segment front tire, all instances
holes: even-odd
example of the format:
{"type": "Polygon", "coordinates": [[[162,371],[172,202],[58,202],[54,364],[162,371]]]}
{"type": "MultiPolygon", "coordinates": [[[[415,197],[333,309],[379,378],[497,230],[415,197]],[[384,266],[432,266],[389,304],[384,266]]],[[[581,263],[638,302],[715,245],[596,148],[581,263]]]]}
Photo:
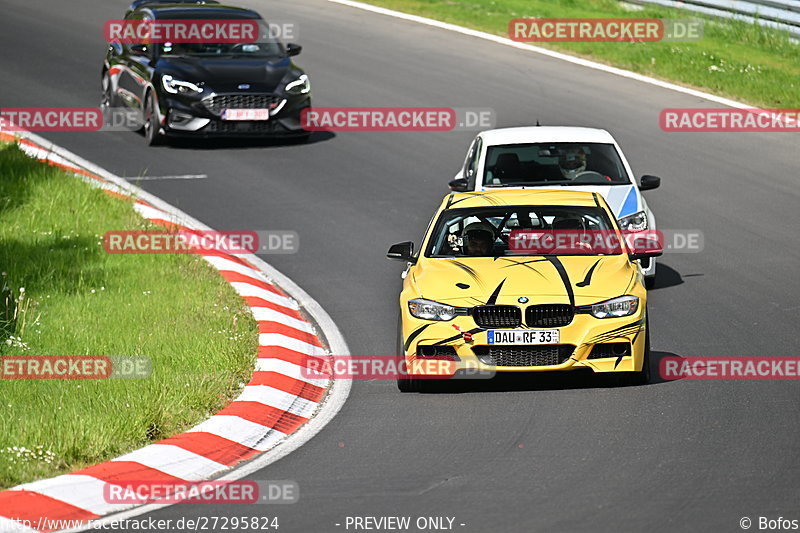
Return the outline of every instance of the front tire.
{"type": "Polygon", "coordinates": [[[118,103],[113,91],[111,79],[108,71],[104,71],[101,81],[101,109],[105,112],[118,107],[118,103]]]}
{"type": "Polygon", "coordinates": [[[155,100],[149,93],[145,102],[143,118],[145,140],[148,146],[157,146],[163,142],[163,136],[160,132],[160,124],[158,118],[158,112],[155,101],[155,100]]]}
{"type": "Polygon", "coordinates": [[[398,365],[397,386],[400,391],[404,393],[413,392],[420,392],[421,388],[421,380],[412,378],[407,375],[402,375],[399,371],[402,366],[405,356],[404,342],[402,332],[402,318],[398,315],[396,352],[398,353],[397,360],[398,365]]]}
{"type": "Polygon", "coordinates": [[[631,384],[638,385],[647,385],[651,380],[650,350],[649,317],[646,321],[645,346],[644,350],[642,371],[635,372],[631,379],[631,384]]]}

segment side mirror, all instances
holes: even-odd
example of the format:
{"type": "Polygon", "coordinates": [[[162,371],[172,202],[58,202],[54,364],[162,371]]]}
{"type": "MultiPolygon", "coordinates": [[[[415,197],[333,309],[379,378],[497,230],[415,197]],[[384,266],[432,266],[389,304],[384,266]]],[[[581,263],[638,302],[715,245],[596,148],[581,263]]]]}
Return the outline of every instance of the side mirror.
{"type": "Polygon", "coordinates": [[[663,255],[663,251],[649,251],[647,252],[639,252],[628,254],[631,261],[634,261],[649,258],[654,258],[663,255]]]}
{"type": "Polygon", "coordinates": [[[654,189],[659,187],[661,182],[661,178],[656,176],[650,175],[643,175],[641,178],[641,182],[639,188],[642,191],[654,189]]]}
{"type": "Polygon", "coordinates": [[[457,179],[449,181],[449,187],[451,191],[458,192],[463,192],[468,190],[468,180],[465,178],[461,178],[457,179]]]}
{"type": "Polygon", "coordinates": [[[302,50],[302,46],[297,44],[291,43],[287,43],[286,48],[287,57],[288,56],[296,56],[300,54],[302,50]]]}
{"type": "Polygon", "coordinates": [[[414,243],[410,241],[406,241],[392,245],[387,253],[387,257],[391,259],[413,262],[414,260],[413,254],[414,250],[414,243]]]}

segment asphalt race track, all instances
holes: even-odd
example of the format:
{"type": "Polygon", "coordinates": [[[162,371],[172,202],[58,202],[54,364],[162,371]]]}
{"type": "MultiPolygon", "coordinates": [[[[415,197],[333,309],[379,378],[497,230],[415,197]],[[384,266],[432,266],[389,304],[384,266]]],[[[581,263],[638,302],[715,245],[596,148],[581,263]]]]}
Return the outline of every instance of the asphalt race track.
{"type": "MultiPolygon", "coordinates": [[[[249,478],[298,481],[301,502],[282,506],[172,506],[150,514],[155,517],[277,515],[283,532],[343,531],[346,516],[454,516],[456,531],[738,531],[741,516],[800,517],[800,391],[796,382],[663,382],[640,387],[613,388],[579,380],[521,382],[517,380],[451,394],[400,394],[392,380],[357,381],[343,410],[309,444],[249,478]]],[[[663,107],[715,107],[701,99],[486,41],[317,0],[273,1],[239,0],[234,3],[258,9],[267,19],[296,22],[303,51],[296,61],[309,72],[317,106],[433,106],[494,108],[500,127],[532,124],[601,126],[616,135],[636,173],[662,176],[662,188],[645,193],[662,229],[702,230],[706,247],[701,254],[665,254],[649,304],[652,346],[656,360],[666,354],[796,356],[800,290],[797,275],[800,216],[797,133],[662,133],[657,123],[663,107]]],[[[354,354],[393,354],[401,265],[384,259],[390,243],[419,239],[474,135],[473,131],[430,133],[316,133],[308,145],[224,141],[149,148],[137,133],[47,133],[43,136],[117,174],[126,177],[207,174],[207,179],[142,181],[139,185],[218,230],[294,230],[300,234],[300,253],[264,257],[312,295],[337,322],[354,354]]],[[[1,0],[0,5],[0,106],[98,106],[104,20],[123,17],[126,0],[1,0]]]]}

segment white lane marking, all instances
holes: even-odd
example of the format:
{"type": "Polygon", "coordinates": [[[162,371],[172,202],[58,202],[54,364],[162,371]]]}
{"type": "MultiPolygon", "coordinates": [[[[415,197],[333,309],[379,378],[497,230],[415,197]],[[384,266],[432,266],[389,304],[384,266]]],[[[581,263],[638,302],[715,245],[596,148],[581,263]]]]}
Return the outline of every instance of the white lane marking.
{"type": "Polygon", "coordinates": [[[231,285],[240,296],[247,297],[257,297],[290,309],[298,310],[299,306],[295,301],[267,290],[245,282],[232,282],[231,285]]]}
{"type": "Polygon", "coordinates": [[[177,446],[166,444],[153,444],[111,460],[111,462],[132,461],[187,481],[195,481],[205,479],[223,470],[229,469],[226,465],[221,464],[177,446]]]}
{"type": "Polygon", "coordinates": [[[311,334],[315,334],[314,328],[309,322],[291,317],[283,313],[264,307],[256,307],[251,309],[256,321],[268,321],[277,322],[302,332],[311,334]]]}
{"type": "Polygon", "coordinates": [[[284,360],[272,358],[259,358],[256,362],[255,371],[269,371],[274,372],[323,388],[327,386],[329,380],[329,376],[284,360]]]}
{"type": "Polygon", "coordinates": [[[177,180],[200,179],[207,179],[209,175],[203,174],[188,174],[184,175],[176,175],[154,176],[140,176],[128,178],[130,180],[134,182],[141,181],[168,180],[172,180],[179,179],[177,180]]]}
{"type": "Polygon", "coordinates": [[[271,447],[278,441],[286,437],[287,435],[275,429],[249,421],[241,417],[228,415],[216,415],[187,432],[207,432],[238,443],[260,451],[265,451],[271,447]]]}
{"type": "Polygon", "coordinates": [[[91,476],[74,474],[68,474],[17,486],[10,490],[26,490],[35,492],[64,502],[97,515],[101,515],[122,510],[131,505],[111,504],[106,502],[103,492],[106,482],[91,476]]]}
{"type": "Polygon", "coordinates": [[[577,57],[524,43],[517,42],[510,39],[452,24],[442,22],[428,18],[412,15],[351,0],[327,0],[330,2],[434,27],[494,42],[500,44],[536,53],[582,66],[638,81],[670,90],[705,99],[723,105],[735,108],[744,109],[754,108],[754,106],[660,80],[623,69],[613,67],[577,57]]]}
{"type": "Polygon", "coordinates": [[[278,409],[306,418],[310,418],[319,407],[318,403],[266,385],[249,385],[244,388],[242,393],[235,401],[247,401],[260,403],[278,409]]]}
{"type": "Polygon", "coordinates": [[[272,346],[281,347],[309,355],[326,355],[326,351],[322,348],[278,333],[263,333],[259,335],[259,346],[272,346]]]}

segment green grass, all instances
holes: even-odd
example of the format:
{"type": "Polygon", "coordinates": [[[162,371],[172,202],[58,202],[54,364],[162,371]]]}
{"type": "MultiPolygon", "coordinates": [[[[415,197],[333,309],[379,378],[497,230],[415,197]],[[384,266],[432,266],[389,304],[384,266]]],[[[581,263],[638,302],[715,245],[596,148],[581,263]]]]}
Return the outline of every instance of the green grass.
{"type": "Polygon", "coordinates": [[[68,380],[0,380],[0,488],[72,471],[116,456],[188,428],[225,406],[248,380],[254,364],[257,344],[257,326],[245,305],[223,278],[198,255],[119,255],[105,253],[100,237],[108,230],[156,229],[133,211],[131,202],[111,197],[72,176],[28,158],[13,145],[0,145],[0,286],[9,285],[18,304],[12,339],[0,334],[0,355],[102,355],[147,357],[152,361],[153,373],[148,379],[68,380]]]}
{"type": "Polygon", "coordinates": [[[705,18],[704,40],[696,42],[672,43],[531,43],[536,45],[562,51],[633,71],[747,102],[755,106],[782,108],[800,108],[800,45],[791,42],[787,33],[740,21],[724,21],[699,15],[689,11],[649,6],[641,11],[629,11],[615,0],[494,0],[485,2],[477,0],[366,0],[372,4],[464,26],[508,37],[508,21],[513,18],[606,18],[625,17],[648,18],[705,18]]]}

